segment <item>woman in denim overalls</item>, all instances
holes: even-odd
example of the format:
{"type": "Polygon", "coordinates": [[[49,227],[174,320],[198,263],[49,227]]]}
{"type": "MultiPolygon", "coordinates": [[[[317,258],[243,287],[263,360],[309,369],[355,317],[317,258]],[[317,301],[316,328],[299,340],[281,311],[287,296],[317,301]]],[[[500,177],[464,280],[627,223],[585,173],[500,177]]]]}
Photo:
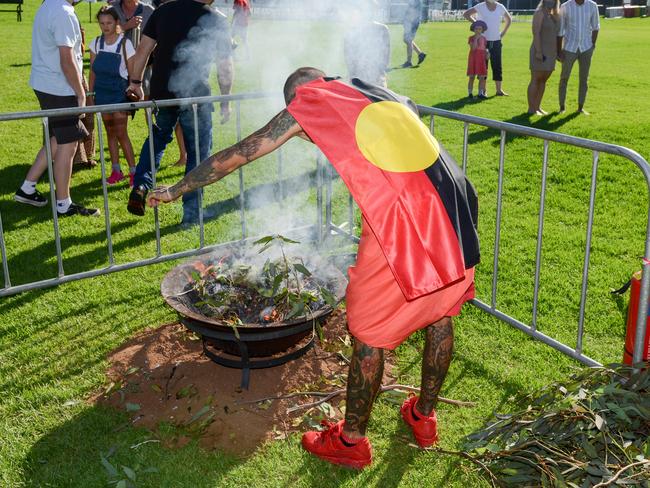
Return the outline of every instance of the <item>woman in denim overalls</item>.
{"type": "MultiPolygon", "coordinates": [[[[133,55],[135,51],[131,42],[118,32],[118,16],[113,8],[104,5],[97,14],[97,19],[103,34],[96,38],[90,46],[90,64],[91,68],[89,82],[91,93],[94,93],[94,101],[95,105],[122,103],[127,101],[125,94],[128,84],[128,70],[125,65],[133,55]]],[[[112,172],[106,182],[113,185],[125,178],[121,170],[119,159],[119,147],[120,145],[129,166],[130,185],[133,186],[133,177],[135,170],[135,160],[133,148],[127,132],[128,112],[101,113],[106,128],[108,143],[112,164],[112,172]]]]}

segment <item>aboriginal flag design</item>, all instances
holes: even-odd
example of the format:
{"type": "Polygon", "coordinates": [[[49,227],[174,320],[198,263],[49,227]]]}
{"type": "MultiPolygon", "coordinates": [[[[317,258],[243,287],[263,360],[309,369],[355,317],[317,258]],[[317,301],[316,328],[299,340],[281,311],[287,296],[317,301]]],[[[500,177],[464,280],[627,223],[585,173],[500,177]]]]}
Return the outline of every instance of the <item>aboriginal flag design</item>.
{"type": "Polygon", "coordinates": [[[464,278],[464,270],[479,263],[479,245],[476,230],[478,203],[475,190],[451,157],[439,144],[420,120],[414,102],[383,88],[355,79],[349,84],[336,79],[319,79],[298,87],[294,99],[287,108],[299,124],[334,166],[359,206],[379,242],[395,278],[408,301],[433,292],[464,278]]]}

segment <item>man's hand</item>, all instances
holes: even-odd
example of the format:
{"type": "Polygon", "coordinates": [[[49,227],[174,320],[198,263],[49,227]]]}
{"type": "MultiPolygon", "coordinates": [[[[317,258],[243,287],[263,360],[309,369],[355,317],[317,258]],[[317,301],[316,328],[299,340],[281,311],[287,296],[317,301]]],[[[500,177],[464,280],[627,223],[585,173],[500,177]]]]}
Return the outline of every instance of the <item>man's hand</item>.
{"type": "Polygon", "coordinates": [[[174,197],[170,192],[170,187],[166,186],[159,186],[150,192],[147,198],[147,205],[150,207],[157,207],[161,203],[168,203],[177,200],[178,196],[174,197]]]}
{"type": "Polygon", "coordinates": [[[501,39],[504,38],[507,32],[508,31],[504,30],[500,32],[500,37],[501,39]]]}
{"type": "Polygon", "coordinates": [[[137,27],[141,25],[142,21],[142,16],[134,16],[122,25],[124,30],[129,30],[137,27]]]}
{"type": "Polygon", "coordinates": [[[536,51],[535,54],[535,59],[539,61],[544,61],[544,57],[542,52],[536,51]]]}
{"type": "MultiPolygon", "coordinates": [[[[86,105],[86,97],[85,92],[83,92],[77,96],[77,101],[78,107],[85,107],[86,105]]],[[[79,118],[85,118],[86,115],[87,114],[83,113],[79,115],[79,118]]]]}
{"type": "Polygon", "coordinates": [[[230,103],[228,102],[221,102],[220,107],[221,119],[220,123],[223,124],[227,123],[230,119],[231,113],[230,103]]]}
{"type": "Polygon", "coordinates": [[[143,100],[144,98],[144,93],[141,84],[130,83],[127,89],[127,91],[128,91],[134,94],[138,97],[138,100],[143,100]]]}
{"type": "Polygon", "coordinates": [[[564,53],[563,51],[562,51],[558,53],[557,58],[559,62],[563,63],[565,58],[564,53]]]}

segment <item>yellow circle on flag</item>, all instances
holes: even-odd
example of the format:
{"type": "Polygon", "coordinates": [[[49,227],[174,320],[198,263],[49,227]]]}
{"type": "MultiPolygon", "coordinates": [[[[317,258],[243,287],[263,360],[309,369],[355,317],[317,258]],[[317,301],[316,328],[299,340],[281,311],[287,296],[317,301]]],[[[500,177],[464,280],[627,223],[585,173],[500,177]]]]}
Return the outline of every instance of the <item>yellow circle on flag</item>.
{"type": "Polygon", "coordinates": [[[423,170],[430,166],[438,159],[439,153],[438,143],[415,113],[401,103],[390,101],[380,101],[368,105],[363,109],[358,117],[355,128],[356,142],[361,152],[369,162],[383,170],[393,172],[415,172],[423,170]]]}

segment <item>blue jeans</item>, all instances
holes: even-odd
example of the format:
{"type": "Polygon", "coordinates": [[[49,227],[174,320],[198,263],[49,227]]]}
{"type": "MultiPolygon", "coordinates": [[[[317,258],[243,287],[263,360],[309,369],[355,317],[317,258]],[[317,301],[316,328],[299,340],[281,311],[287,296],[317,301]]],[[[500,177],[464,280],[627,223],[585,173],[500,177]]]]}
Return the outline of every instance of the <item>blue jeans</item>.
{"type": "MultiPolygon", "coordinates": [[[[183,131],[187,153],[187,163],[185,169],[185,175],[197,166],[196,144],[196,135],[194,129],[193,111],[191,107],[170,107],[159,109],[153,127],[153,139],[155,168],[158,169],[166,146],[172,141],[175,125],[179,122],[183,131]]],[[[207,158],[211,150],[212,114],[213,108],[211,103],[197,106],[199,147],[198,163],[207,158]]],[[[143,186],[148,189],[153,187],[149,138],[146,138],[141,151],[134,178],[134,187],[143,186]]],[[[198,191],[183,195],[184,221],[197,220],[199,211],[198,191]]]]}

